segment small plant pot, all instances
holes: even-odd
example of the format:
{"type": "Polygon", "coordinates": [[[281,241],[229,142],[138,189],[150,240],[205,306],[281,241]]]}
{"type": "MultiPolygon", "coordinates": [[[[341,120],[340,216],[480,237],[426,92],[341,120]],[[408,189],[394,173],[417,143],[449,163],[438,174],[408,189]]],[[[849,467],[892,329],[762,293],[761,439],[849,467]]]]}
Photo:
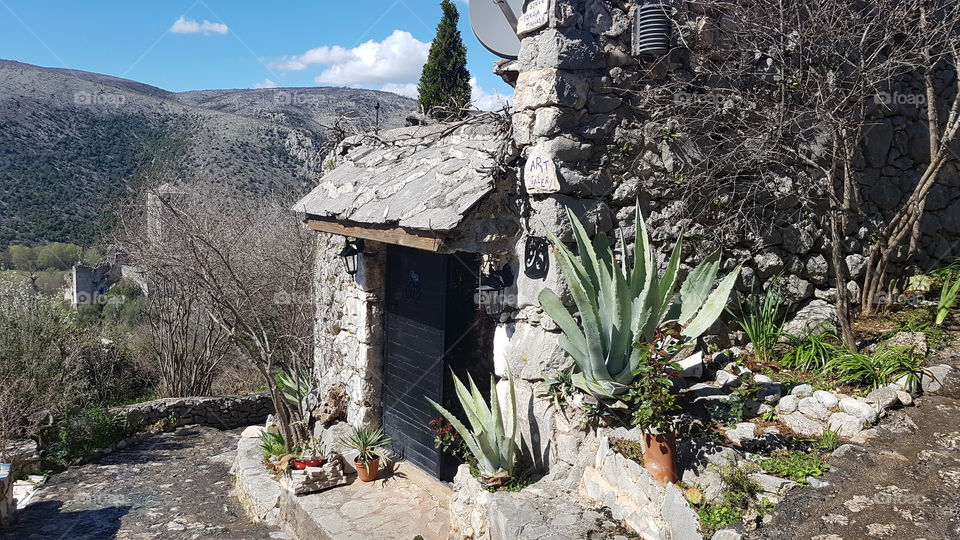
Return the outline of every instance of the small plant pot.
{"type": "Polygon", "coordinates": [[[325,465],[327,461],[326,459],[295,459],[291,461],[291,468],[298,470],[303,470],[309,467],[319,467],[325,465]]]}
{"type": "Polygon", "coordinates": [[[355,462],[358,478],[364,482],[370,482],[376,479],[379,471],[379,458],[366,463],[356,460],[355,462]]]}
{"type": "Polygon", "coordinates": [[[662,485],[669,483],[675,483],[678,479],[677,469],[675,456],[676,452],[676,435],[672,433],[661,434],[643,433],[643,449],[644,467],[651,475],[655,481],[662,485]]]}

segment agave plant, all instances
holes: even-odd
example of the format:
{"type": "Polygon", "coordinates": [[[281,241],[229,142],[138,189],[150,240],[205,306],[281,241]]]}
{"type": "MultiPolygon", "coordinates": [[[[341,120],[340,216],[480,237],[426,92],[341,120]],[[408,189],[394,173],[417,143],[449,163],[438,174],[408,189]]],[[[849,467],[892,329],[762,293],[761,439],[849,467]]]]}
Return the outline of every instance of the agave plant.
{"type": "Polygon", "coordinates": [[[291,374],[281,369],[275,374],[275,382],[281,394],[290,407],[295,410],[299,410],[303,399],[310,391],[312,387],[309,375],[295,373],[291,374]]]}
{"type": "Polygon", "coordinates": [[[948,278],[944,279],[942,286],[940,298],[936,314],[935,324],[940,327],[948,316],[950,311],[956,303],[957,298],[960,291],[960,274],[952,281],[948,278]]]}
{"type": "Polygon", "coordinates": [[[644,351],[634,344],[653,344],[657,329],[670,320],[680,327],[680,341],[685,342],[695,339],[708,329],[722,313],[740,270],[739,266],[714,289],[714,284],[720,264],[720,252],[714,252],[692,271],[676,293],[682,242],[676,244],[664,273],[659,275],[654,251],[650,243],[646,227],[639,209],[636,216],[635,257],[632,265],[625,256],[615,261],[608,237],[600,233],[591,243],[582,224],[568,208],[567,213],[573,229],[579,256],[548,232],[559,267],[567,283],[579,313],[579,323],[551,288],[544,289],[539,296],[541,306],[563,331],[559,343],[575,361],[578,369],[574,382],[577,387],[597,397],[611,397],[622,393],[633,380],[644,351]]]}
{"type": "Polygon", "coordinates": [[[502,486],[508,482],[511,476],[517,451],[516,434],[517,427],[516,416],[516,400],[512,376],[508,376],[508,403],[502,405],[496,391],[495,380],[491,375],[491,394],[489,408],[472,378],[468,375],[470,386],[469,390],[454,374],[454,383],[458,398],[465,412],[472,429],[468,429],[458,418],[433,400],[427,399],[456,429],[477,461],[477,466],[484,481],[488,485],[502,486]]]}

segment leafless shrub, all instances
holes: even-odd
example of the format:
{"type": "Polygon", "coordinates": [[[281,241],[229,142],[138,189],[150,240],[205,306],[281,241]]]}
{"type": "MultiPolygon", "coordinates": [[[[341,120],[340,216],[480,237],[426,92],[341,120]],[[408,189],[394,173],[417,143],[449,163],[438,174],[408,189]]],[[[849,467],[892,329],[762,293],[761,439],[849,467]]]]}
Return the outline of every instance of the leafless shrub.
{"type": "Polygon", "coordinates": [[[220,337],[208,327],[197,328],[196,324],[213,323],[260,375],[263,383],[270,389],[289,445],[293,446],[306,432],[297,407],[290,407],[280,396],[273,377],[279,368],[309,378],[313,362],[313,336],[312,267],[316,241],[290,209],[293,199],[271,194],[256,194],[221,186],[195,186],[174,197],[163,199],[156,215],[160,227],[146,227],[143,222],[125,224],[127,244],[134,263],[147,275],[148,286],[152,289],[156,275],[169,282],[161,287],[181,287],[181,294],[189,294],[190,310],[198,310],[203,316],[194,319],[194,329],[179,338],[189,335],[220,345],[220,337]]]}

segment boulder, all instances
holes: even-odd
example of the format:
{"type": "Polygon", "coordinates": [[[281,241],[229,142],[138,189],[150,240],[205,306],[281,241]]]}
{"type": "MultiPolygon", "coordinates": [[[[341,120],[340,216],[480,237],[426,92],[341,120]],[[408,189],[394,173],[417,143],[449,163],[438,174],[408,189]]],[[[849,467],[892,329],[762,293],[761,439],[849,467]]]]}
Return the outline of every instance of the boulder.
{"type": "Polygon", "coordinates": [[[797,411],[812,419],[819,420],[826,420],[830,417],[830,412],[827,408],[823,406],[817,398],[811,396],[802,398],[798,403],[797,411]]]}
{"type": "Polygon", "coordinates": [[[789,414],[795,412],[797,409],[799,404],[799,400],[796,396],[788,395],[781,398],[776,406],[776,410],[779,415],[789,414]]]}
{"type": "Polygon", "coordinates": [[[796,482],[767,474],[761,473],[755,473],[750,475],[750,478],[756,481],[761,487],[763,492],[778,495],[782,494],[798,484],[796,482]]]}
{"type": "Polygon", "coordinates": [[[252,426],[249,426],[243,430],[240,437],[247,438],[259,438],[262,433],[266,432],[266,428],[263,426],[256,425],[252,426]]]}
{"type": "Polygon", "coordinates": [[[797,337],[802,337],[813,333],[817,333],[825,331],[835,326],[838,322],[835,309],[833,305],[823,300],[815,299],[809,302],[797,312],[793,319],[784,325],[784,334],[797,337]]]}
{"type": "Polygon", "coordinates": [[[871,391],[865,398],[865,402],[875,404],[879,407],[885,410],[892,408],[899,404],[898,391],[889,387],[881,387],[871,391]]]}
{"type": "Polygon", "coordinates": [[[857,399],[848,397],[840,400],[840,406],[845,413],[855,416],[861,419],[866,423],[872,423],[876,421],[878,417],[878,411],[876,406],[857,399]]]}
{"type": "Polygon", "coordinates": [[[812,396],[814,392],[812,385],[808,384],[801,384],[794,387],[791,391],[791,395],[792,395],[798,398],[803,398],[812,396]]]}
{"type": "Polygon", "coordinates": [[[944,383],[953,370],[951,366],[944,364],[927,367],[928,373],[924,373],[921,377],[921,386],[924,393],[929,394],[936,393],[942,390],[944,383]]]}
{"type": "Polygon", "coordinates": [[[839,404],[839,399],[831,393],[826,391],[818,390],[813,393],[813,397],[815,397],[824,407],[828,409],[832,409],[836,408],[839,404]]]}
{"type": "Polygon", "coordinates": [[[749,422],[740,422],[734,427],[725,431],[727,438],[731,440],[734,444],[741,445],[746,441],[753,439],[755,437],[756,429],[756,425],[749,422]]]}
{"type": "Polygon", "coordinates": [[[716,382],[724,387],[735,387],[741,385],[741,378],[727,371],[723,370],[716,371],[716,382]]]}
{"type": "MultiPolygon", "coordinates": [[[[756,398],[768,403],[773,404],[779,402],[783,393],[783,389],[781,383],[759,383],[760,388],[756,394],[756,398]]],[[[763,377],[759,375],[756,377],[763,377]]]]}
{"type": "Polygon", "coordinates": [[[913,403],[913,397],[907,392],[899,390],[896,391],[898,400],[902,406],[911,406],[913,403]]]}
{"type": "Polygon", "coordinates": [[[703,376],[704,366],[703,353],[699,351],[690,356],[677,362],[680,368],[679,376],[680,375],[685,378],[700,378],[703,376]]]}
{"type": "Polygon", "coordinates": [[[824,430],[824,425],[798,412],[788,414],[781,415],[780,419],[785,425],[798,434],[806,436],[820,436],[824,430]]]}
{"type": "Polygon", "coordinates": [[[926,336],[923,332],[898,332],[881,345],[886,348],[906,348],[911,350],[918,355],[925,356],[929,349],[926,336]]]}
{"type": "Polygon", "coordinates": [[[829,429],[836,432],[841,436],[846,437],[850,437],[857,434],[862,430],[865,424],[864,419],[844,412],[838,412],[831,415],[827,423],[829,429]]]}

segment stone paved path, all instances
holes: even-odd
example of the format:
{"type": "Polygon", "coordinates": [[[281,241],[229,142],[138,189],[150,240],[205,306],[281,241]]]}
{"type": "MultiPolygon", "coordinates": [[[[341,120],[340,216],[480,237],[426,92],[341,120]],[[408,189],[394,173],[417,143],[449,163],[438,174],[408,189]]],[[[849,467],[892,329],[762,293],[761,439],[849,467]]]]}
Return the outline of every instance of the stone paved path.
{"type": "Polygon", "coordinates": [[[109,538],[132,539],[218,539],[262,539],[287,537],[264,526],[249,523],[231,493],[232,489],[229,471],[236,450],[239,430],[225,431],[201,427],[185,427],[174,432],[151,436],[138,444],[112,453],[87,464],[53,475],[31,504],[19,512],[15,527],[0,534],[2,539],[98,539],[109,538]]]}
{"type": "MultiPolygon", "coordinates": [[[[831,463],[833,469],[824,477],[831,485],[817,489],[808,487],[791,491],[776,511],[772,523],[751,534],[750,538],[772,539],[777,538],[829,540],[880,539],[960,539],[960,382],[954,373],[941,395],[921,397],[913,407],[895,411],[880,423],[879,436],[866,446],[843,449],[831,463]]],[[[960,357],[938,359],[957,367],[960,357]]]]}

